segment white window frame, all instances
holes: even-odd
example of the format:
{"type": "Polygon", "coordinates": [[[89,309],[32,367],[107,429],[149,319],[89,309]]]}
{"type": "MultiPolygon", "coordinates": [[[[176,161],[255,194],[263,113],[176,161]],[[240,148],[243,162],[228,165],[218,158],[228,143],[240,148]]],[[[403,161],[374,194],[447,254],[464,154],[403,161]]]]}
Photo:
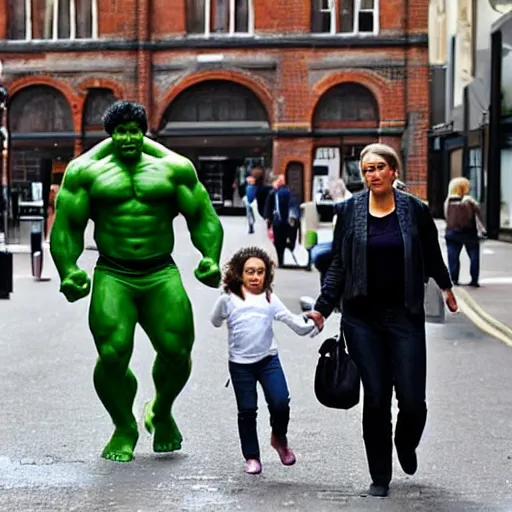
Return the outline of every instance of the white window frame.
{"type": "MultiPolygon", "coordinates": [[[[76,27],[77,23],[76,14],[76,4],[75,0],[53,0],[52,38],[46,39],[55,41],[60,39],[65,40],[77,40],[76,33],[76,27]],[[59,38],[58,29],[59,25],[58,21],[59,5],[59,1],[68,1],[70,5],[70,34],[69,38],[59,38]]],[[[29,41],[35,40],[32,36],[33,23],[32,22],[32,0],[25,0],[25,39],[29,41]]],[[[98,39],[98,0],[91,0],[92,29],[90,38],[78,38],[81,40],[91,40],[98,39]]]]}
{"type": "Polygon", "coordinates": [[[252,36],[254,33],[254,0],[248,0],[248,32],[235,32],[236,8],[236,0],[229,0],[228,27],[228,31],[224,33],[212,33],[210,29],[211,24],[212,6],[212,0],[205,0],[205,9],[204,16],[205,22],[204,33],[204,37],[241,36],[252,36]]]}
{"type": "Polygon", "coordinates": [[[377,35],[379,31],[379,8],[380,0],[374,0],[374,9],[362,9],[361,4],[363,0],[352,0],[354,3],[354,30],[351,32],[338,32],[337,28],[341,3],[342,0],[328,0],[328,7],[319,9],[321,13],[330,13],[330,31],[323,33],[315,33],[315,35],[336,35],[344,37],[358,35],[372,34],[377,35]],[[359,32],[359,12],[372,12],[374,21],[373,26],[373,31],[369,32],[359,32]]]}

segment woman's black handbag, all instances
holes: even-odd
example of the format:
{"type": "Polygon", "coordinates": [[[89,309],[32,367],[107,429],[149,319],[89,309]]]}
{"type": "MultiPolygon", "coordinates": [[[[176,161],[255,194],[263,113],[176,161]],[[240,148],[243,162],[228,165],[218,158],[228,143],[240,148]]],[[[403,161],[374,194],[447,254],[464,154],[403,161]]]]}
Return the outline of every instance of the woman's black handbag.
{"type": "Polygon", "coordinates": [[[346,350],[345,342],[342,335],[337,335],[324,341],[319,350],[320,356],[317,364],[315,376],[315,393],[318,400],[321,404],[327,407],[339,409],[349,409],[358,404],[360,397],[360,375],[357,367],[346,350]]]}

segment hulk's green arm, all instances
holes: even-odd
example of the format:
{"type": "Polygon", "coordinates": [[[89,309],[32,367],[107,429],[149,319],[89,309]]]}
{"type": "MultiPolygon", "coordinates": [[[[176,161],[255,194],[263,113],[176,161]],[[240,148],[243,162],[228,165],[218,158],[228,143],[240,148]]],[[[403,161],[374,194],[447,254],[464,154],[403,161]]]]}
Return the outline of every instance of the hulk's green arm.
{"type": "Polygon", "coordinates": [[[177,187],[177,199],[179,211],[183,214],[186,220],[193,244],[204,257],[212,258],[219,265],[223,239],[223,227],[205,188],[199,181],[193,165],[187,159],[181,159],[180,163],[170,162],[177,187]]]}
{"type": "MultiPolygon", "coordinates": [[[[112,146],[112,139],[109,137],[96,145],[81,156],[83,156],[93,160],[100,160],[112,154],[113,151],[112,146]]],[[[147,137],[144,137],[143,142],[143,147],[142,152],[156,158],[165,158],[172,154],[172,151],[167,148],[163,145],[147,137]]]]}
{"type": "Polygon", "coordinates": [[[90,213],[90,209],[88,191],[83,187],[82,166],[76,161],[72,161],[68,166],[65,173],[63,182],[56,199],[56,215],[50,238],[50,251],[61,279],[65,279],[71,271],[78,270],[77,261],[84,249],[84,234],[90,213]]]}

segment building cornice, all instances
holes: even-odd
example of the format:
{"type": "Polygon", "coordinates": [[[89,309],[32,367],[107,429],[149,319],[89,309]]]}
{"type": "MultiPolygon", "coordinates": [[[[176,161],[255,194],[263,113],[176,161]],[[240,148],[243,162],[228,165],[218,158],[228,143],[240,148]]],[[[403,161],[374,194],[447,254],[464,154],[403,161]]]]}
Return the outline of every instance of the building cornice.
{"type": "Polygon", "coordinates": [[[356,36],[340,36],[307,34],[301,35],[238,37],[218,37],[214,38],[186,37],[178,37],[156,41],[135,41],[102,39],[94,40],[52,40],[22,41],[4,40],[0,41],[0,52],[5,53],[79,52],[134,51],[142,49],[150,51],[208,49],[241,49],[282,48],[361,48],[365,49],[391,47],[428,47],[428,34],[412,34],[408,36],[386,36],[382,35],[356,36]]]}

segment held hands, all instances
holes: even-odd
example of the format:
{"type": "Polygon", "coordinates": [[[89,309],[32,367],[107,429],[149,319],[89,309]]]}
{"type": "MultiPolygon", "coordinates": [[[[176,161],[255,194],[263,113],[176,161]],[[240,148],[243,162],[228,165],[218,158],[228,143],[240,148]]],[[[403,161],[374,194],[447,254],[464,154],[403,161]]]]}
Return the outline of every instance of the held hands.
{"type": "Polygon", "coordinates": [[[443,294],[445,298],[445,302],[447,307],[449,311],[454,313],[458,311],[458,307],[455,295],[451,289],[443,290],[443,294]]]}
{"type": "Polygon", "coordinates": [[[217,288],[220,282],[221,277],[221,273],[219,268],[213,259],[208,257],[204,257],[199,263],[197,267],[194,272],[195,277],[202,283],[207,286],[214,288],[217,288]]]}
{"type": "Polygon", "coordinates": [[[85,297],[89,294],[91,285],[90,279],[86,272],[78,268],[70,273],[62,280],[60,290],[65,296],[68,302],[74,302],[85,297]]]}
{"type": "Polygon", "coordinates": [[[304,315],[306,316],[314,321],[315,325],[320,333],[323,329],[325,320],[321,313],[320,313],[316,311],[309,311],[304,315]]]}

